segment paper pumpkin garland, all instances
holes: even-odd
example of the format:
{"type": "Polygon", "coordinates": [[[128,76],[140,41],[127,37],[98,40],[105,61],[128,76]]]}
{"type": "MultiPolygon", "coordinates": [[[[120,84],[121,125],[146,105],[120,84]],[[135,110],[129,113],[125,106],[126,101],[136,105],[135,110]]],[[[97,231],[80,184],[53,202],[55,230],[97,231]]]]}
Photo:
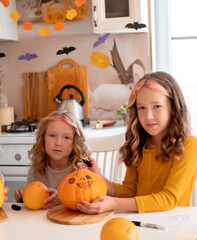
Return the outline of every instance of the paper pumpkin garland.
{"type": "Polygon", "coordinates": [[[0,0],[0,1],[3,5],[4,7],[8,7],[10,4],[9,0],[0,0]]]}
{"type": "Polygon", "coordinates": [[[19,19],[19,13],[18,12],[13,10],[13,11],[10,12],[10,16],[16,23],[19,19]]]}
{"type": "Polygon", "coordinates": [[[56,22],[58,23],[54,24],[54,29],[57,31],[63,30],[65,28],[65,24],[62,22],[56,22]]]}
{"type": "Polygon", "coordinates": [[[79,7],[83,5],[86,1],[87,0],[75,0],[75,5],[79,7]]]}
{"type": "Polygon", "coordinates": [[[33,24],[29,21],[27,21],[23,23],[23,29],[26,30],[32,30],[33,28],[33,24]]]}
{"type": "MultiPolygon", "coordinates": [[[[42,16],[43,19],[46,24],[54,24],[54,29],[57,31],[63,30],[65,28],[65,24],[63,23],[66,19],[70,21],[74,21],[83,20],[86,18],[90,17],[91,13],[91,4],[85,0],[72,0],[68,1],[62,1],[62,3],[57,3],[53,1],[45,2],[47,3],[42,3],[40,8],[42,16]]],[[[24,30],[30,31],[34,28],[32,22],[28,21],[28,20],[24,22],[23,21],[22,26],[24,30]]],[[[10,17],[11,17],[13,21],[17,22],[20,18],[20,13],[14,10],[13,9],[10,13],[10,17]]],[[[39,34],[42,36],[46,36],[50,35],[50,30],[46,27],[41,27],[39,30],[39,34]]],[[[8,7],[10,5],[10,1],[8,0],[0,0],[0,3],[2,3],[4,7],[8,7]]],[[[21,23],[22,21],[22,16],[20,22],[21,23]]]]}
{"type": "Polygon", "coordinates": [[[74,9],[69,9],[71,10],[67,10],[66,17],[69,21],[70,20],[74,19],[77,15],[77,11],[74,9]]]}
{"type": "Polygon", "coordinates": [[[45,27],[43,27],[39,29],[39,32],[41,36],[47,36],[51,33],[50,32],[49,28],[45,27]]]}

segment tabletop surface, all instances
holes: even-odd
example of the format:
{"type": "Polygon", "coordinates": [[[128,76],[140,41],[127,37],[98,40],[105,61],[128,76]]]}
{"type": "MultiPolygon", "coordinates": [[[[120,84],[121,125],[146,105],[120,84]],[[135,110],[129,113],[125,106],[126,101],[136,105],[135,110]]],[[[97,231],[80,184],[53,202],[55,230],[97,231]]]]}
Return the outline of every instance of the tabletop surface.
{"type": "MultiPolygon", "coordinates": [[[[103,225],[107,220],[96,223],[84,225],[65,225],[54,223],[47,219],[47,210],[28,210],[24,204],[18,204],[23,208],[19,211],[12,210],[11,205],[14,203],[4,203],[2,207],[8,216],[8,220],[4,222],[0,222],[0,240],[13,240],[17,239],[24,240],[33,240],[37,239],[58,240],[100,240],[100,232],[103,225]]],[[[137,227],[139,234],[141,240],[145,239],[158,240],[197,240],[197,207],[178,207],[169,211],[142,214],[132,213],[116,213],[110,218],[119,217],[123,217],[134,221],[138,221],[160,225],[166,226],[168,230],[160,230],[142,227],[137,227]]]]}

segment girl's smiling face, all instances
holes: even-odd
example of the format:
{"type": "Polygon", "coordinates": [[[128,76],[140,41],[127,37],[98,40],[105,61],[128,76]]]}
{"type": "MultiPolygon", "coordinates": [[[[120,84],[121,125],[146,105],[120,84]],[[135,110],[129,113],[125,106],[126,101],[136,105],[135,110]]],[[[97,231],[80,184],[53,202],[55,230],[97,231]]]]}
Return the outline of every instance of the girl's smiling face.
{"type": "Polygon", "coordinates": [[[171,105],[169,100],[164,94],[157,90],[146,88],[148,87],[144,87],[138,91],[136,97],[137,113],[139,120],[140,123],[144,129],[147,133],[153,137],[151,138],[157,139],[158,141],[162,141],[161,140],[165,134],[167,128],[170,123],[171,115],[171,105]]]}
{"type": "Polygon", "coordinates": [[[69,160],[69,156],[71,153],[73,149],[73,144],[74,140],[75,132],[74,128],[63,121],[62,120],[59,120],[55,121],[51,121],[48,126],[45,135],[45,150],[48,155],[49,155],[50,159],[49,166],[53,168],[53,169],[57,168],[61,168],[63,169],[69,166],[70,164],[69,160]]]}

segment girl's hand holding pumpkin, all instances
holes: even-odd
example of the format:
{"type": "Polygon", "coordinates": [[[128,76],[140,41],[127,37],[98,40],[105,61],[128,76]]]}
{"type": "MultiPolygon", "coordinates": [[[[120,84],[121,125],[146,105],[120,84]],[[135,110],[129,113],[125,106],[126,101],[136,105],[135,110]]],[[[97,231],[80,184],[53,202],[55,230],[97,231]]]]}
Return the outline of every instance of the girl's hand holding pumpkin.
{"type": "Polygon", "coordinates": [[[108,196],[101,196],[95,199],[90,203],[89,203],[85,201],[80,202],[82,203],[78,203],[77,208],[80,211],[89,214],[93,214],[106,212],[112,210],[114,210],[116,207],[116,202],[115,198],[108,196]]]}
{"type": "Polygon", "coordinates": [[[44,209],[48,209],[61,203],[59,198],[57,190],[52,188],[50,188],[47,190],[50,195],[50,197],[45,200],[45,204],[43,208],[44,209]]]}

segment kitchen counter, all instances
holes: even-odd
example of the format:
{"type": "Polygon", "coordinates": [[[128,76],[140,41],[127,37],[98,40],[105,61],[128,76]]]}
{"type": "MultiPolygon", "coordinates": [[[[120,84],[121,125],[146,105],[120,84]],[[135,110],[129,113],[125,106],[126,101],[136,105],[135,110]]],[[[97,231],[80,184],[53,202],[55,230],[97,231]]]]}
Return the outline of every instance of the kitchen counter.
{"type": "MultiPolygon", "coordinates": [[[[30,210],[26,208],[24,204],[20,204],[23,208],[19,211],[15,211],[11,209],[12,203],[4,203],[3,208],[8,216],[8,220],[4,222],[0,222],[0,240],[12,240],[16,239],[25,240],[45,239],[50,240],[61,240],[65,239],[70,240],[100,240],[100,232],[103,225],[107,220],[97,223],[86,225],[63,225],[52,222],[46,217],[47,211],[45,210],[30,210]]],[[[153,240],[196,240],[197,236],[197,207],[178,207],[172,210],[161,212],[140,214],[132,213],[116,213],[110,218],[119,217],[124,217],[130,220],[133,220],[167,226],[168,230],[160,230],[141,227],[137,227],[140,236],[140,240],[150,239],[153,240]]]]}
{"type": "MultiPolygon", "coordinates": [[[[91,121],[90,125],[83,127],[84,134],[87,139],[93,137],[100,137],[115,136],[120,134],[124,134],[126,131],[126,126],[124,122],[120,120],[116,122],[115,125],[108,127],[104,127],[101,129],[96,129],[96,121],[91,121]]],[[[35,142],[35,140],[36,132],[13,133],[11,133],[1,132],[0,135],[0,144],[15,144],[13,143],[20,144],[34,144],[35,142]]]]}

